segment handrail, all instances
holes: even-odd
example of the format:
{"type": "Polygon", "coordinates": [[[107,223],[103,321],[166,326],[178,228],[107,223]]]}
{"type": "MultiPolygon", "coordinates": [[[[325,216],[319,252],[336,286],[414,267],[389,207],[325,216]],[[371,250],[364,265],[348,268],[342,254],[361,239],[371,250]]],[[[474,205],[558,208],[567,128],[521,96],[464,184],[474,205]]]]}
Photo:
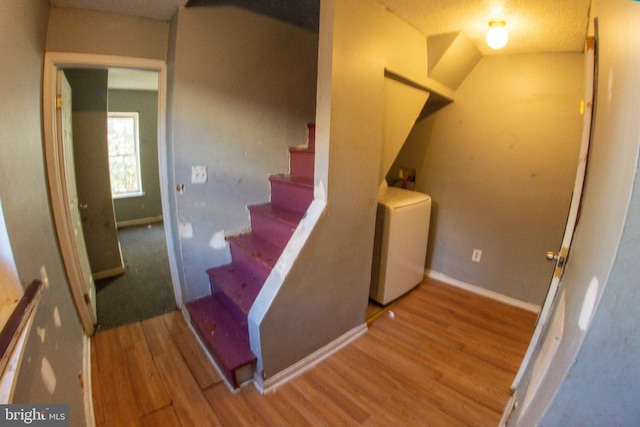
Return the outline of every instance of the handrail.
{"type": "Polygon", "coordinates": [[[34,280],[27,288],[18,302],[0,333],[0,372],[3,377],[8,364],[15,347],[26,325],[31,314],[38,304],[42,288],[42,282],[39,280],[34,280]]]}

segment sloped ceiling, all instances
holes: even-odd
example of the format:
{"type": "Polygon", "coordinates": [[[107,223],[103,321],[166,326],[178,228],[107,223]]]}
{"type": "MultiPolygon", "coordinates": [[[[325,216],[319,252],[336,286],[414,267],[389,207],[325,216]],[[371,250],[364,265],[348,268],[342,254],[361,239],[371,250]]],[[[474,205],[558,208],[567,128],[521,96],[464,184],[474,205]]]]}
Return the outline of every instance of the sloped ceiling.
{"type": "Polygon", "coordinates": [[[188,0],[187,7],[232,5],[243,8],[287,22],[311,31],[317,32],[319,27],[319,10],[320,4],[319,0],[218,0],[188,0]]]}
{"type": "MultiPolygon", "coordinates": [[[[587,29],[590,0],[376,0],[427,36],[459,32],[464,33],[478,48],[483,55],[546,52],[582,51],[587,29]],[[489,21],[493,18],[505,19],[510,36],[508,45],[502,50],[494,51],[487,46],[484,40],[489,21]]],[[[145,17],[162,20],[169,20],[179,7],[234,5],[283,20],[313,31],[318,31],[319,0],[51,0],[52,6],[90,9],[145,17]]]]}
{"type": "Polygon", "coordinates": [[[377,0],[427,36],[455,32],[463,32],[476,45],[483,55],[518,53],[582,51],[587,32],[590,0],[402,0],[377,0]],[[509,42],[505,48],[495,51],[488,47],[485,41],[488,24],[493,19],[504,19],[509,33],[509,42]]]}

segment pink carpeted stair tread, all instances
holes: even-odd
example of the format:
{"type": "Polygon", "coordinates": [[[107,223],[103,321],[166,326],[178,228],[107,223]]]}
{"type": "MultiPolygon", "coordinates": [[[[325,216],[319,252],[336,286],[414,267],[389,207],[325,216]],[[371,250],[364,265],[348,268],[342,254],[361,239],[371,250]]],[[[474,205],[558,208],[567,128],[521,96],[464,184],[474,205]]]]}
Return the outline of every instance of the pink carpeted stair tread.
{"type": "Polygon", "coordinates": [[[277,181],[284,182],[299,186],[308,188],[313,189],[314,182],[313,179],[287,174],[275,174],[268,177],[272,181],[277,181]]]}
{"type": "Polygon", "coordinates": [[[281,208],[270,203],[249,206],[251,217],[251,224],[252,232],[262,238],[270,241],[275,245],[284,248],[291,237],[302,217],[303,213],[281,208]]]}
{"type": "Polygon", "coordinates": [[[186,304],[194,327],[198,332],[204,343],[218,364],[224,375],[234,387],[238,388],[235,371],[247,365],[255,364],[256,358],[251,351],[248,334],[240,328],[231,316],[214,296],[208,296],[186,304]]]}
{"type": "Polygon", "coordinates": [[[274,206],[270,203],[266,203],[262,204],[248,206],[252,216],[255,213],[275,219],[291,226],[296,227],[304,215],[303,213],[290,210],[274,206]]]}
{"type": "Polygon", "coordinates": [[[288,174],[279,174],[268,177],[271,183],[271,201],[274,206],[298,212],[305,212],[313,199],[314,183],[313,178],[297,176],[293,176],[288,174]]]}
{"type": "Polygon", "coordinates": [[[312,179],[314,178],[314,173],[315,151],[305,148],[295,148],[293,147],[289,149],[290,155],[290,174],[294,176],[299,176],[312,179]]]}
{"type": "Polygon", "coordinates": [[[308,131],[307,136],[307,140],[308,148],[315,151],[315,140],[316,128],[315,123],[311,122],[307,124],[308,131]]]}
{"type": "Polygon", "coordinates": [[[258,236],[254,232],[240,235],[227,238],[230,245],[233,263],[242,268],[249,274],[255,275],[258,280],[264,282],[275,265],[284,247],[274,245],[273,243],[258,236]]]}
{"type": "Polygon", "coordinates": [[[206,270],[211,284],[212,295],[186,304],[194,327],[230,384],[235,388],[252,377],[257,359],[251,352],[247,326],[247,316],[265,281],[313,199],[314,187],[315,124],[308,123],[307,147],[290,148],[290,174],[279,174],[270,176],[271,192],[271,202],[249,206],[251,218],[252,232],[226,238],[231,248],[232,264],[206,270]]]}
{"type": "Polygon", "coordinates": [[[245,319],[263,284],[254,277],[243,272],[240,268],[237,268],[232,264],[219,267],[206,270],[212,285],[212,291],[215,293],[214,285],[220,292],[224,293],[229,300],[238,307],[245,317],[245,319]]]}

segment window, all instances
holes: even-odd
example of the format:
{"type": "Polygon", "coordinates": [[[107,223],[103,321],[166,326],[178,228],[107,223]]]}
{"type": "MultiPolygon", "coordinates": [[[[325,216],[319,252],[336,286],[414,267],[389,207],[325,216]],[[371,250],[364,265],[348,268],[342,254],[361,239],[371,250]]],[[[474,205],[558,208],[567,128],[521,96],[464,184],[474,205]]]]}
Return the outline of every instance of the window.
{"type": "Polygon", "coordinates": [[[138,112],[126,112],[108,113],[108,114],[108,142],[111,186],[111,190],[113,198],[137,196],[142,195],[142,191],[139,152],[138,112]]]}

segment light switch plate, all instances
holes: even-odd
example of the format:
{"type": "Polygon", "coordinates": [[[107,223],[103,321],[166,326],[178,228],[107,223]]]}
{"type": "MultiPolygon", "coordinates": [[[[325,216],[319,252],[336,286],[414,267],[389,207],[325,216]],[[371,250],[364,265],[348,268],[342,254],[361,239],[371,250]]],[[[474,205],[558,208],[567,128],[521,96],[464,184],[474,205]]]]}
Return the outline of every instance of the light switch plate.
{"type": "Polygon", "coordinates": [[[199,184],[206,183],[207,181],[207,167],[205,166],[192,166],[192,174],[191,183],[194,184],[199,184]]]}

